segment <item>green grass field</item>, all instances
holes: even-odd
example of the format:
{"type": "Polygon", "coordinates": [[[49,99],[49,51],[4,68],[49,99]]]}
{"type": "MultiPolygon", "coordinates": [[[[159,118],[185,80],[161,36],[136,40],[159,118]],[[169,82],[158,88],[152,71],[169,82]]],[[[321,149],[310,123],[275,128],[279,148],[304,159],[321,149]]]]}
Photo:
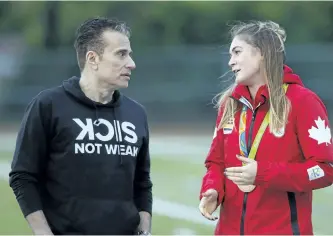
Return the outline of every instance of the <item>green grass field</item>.
{"type": "MultiPolygon", "coordinates": [[[[154,182],[154,197],[165,200],[182,204],[184,204],[197,209],[198,201],[198,187],[200,184],[200,175],[202,170],[202,166],[198,165],[179,162],[169,161],[161,159],[154,159],[152,162],[152,178],[154,182]]],[[[15,198],[10,187],[9,188],[7,180],[0,180],[0,186],[1,196],[0,209],[2,209],[0,213],[0,235],[11,235],[15,234],[18,235],[31,234],[31,231],[22,214],[18,206],[15,198]]],[[[186,234],[213,234],[214,226],[199,224],[189,221],[185,217],[183,220],[179,219],[174,219],[164,215],[160,215],[155,213],[153,217],[153,234],[164,235],[168,234],[169,235],[178,234],[182,232],[186,234]]],[[[10,152],[0,152],[0,161],[5,162],[9,162],[12,155],[10,152]]]]}
{"type": "MultiPolygon", "coordinates": [[[[212,235],[214,230],[214,226],[206,224],[204,218],[201,222],[189,220],[193,214],[194,211],[201,220],[201,216],[198,210],[198,194],[201,181],[201,177],[204,170],[203,165],[190,163],[180,156],[177,158],[154,158],[152,161],[152,178],[154,182],[154,197],[172,203],[176,203],[194,210],[190,212],[181,209],[176,206],[169,209],[163,209],[163,205],[154,205],[155,212],[153,218],[153,234],[158,235],[192,234],[201,235],[212,235]],[[171,211],[175,214],[161,214],[161,209],[171,211]]],[[[7,180],[2,180],[0,183],[1,199],[0,206],[1,211],[0,216],[0,235],[27,234],[32,234],[17,204],[14,196],[9,186],[7,180]]],[[[313,217],[315,232],[322,234],[333,234],[331,227],[333,210],[333,192],[332,188],[315,191],[313,213],[313,217]]],[[[2,152],[0,155],[0,161],[7,162],[11,159],[11,152],[2,152]]]]}

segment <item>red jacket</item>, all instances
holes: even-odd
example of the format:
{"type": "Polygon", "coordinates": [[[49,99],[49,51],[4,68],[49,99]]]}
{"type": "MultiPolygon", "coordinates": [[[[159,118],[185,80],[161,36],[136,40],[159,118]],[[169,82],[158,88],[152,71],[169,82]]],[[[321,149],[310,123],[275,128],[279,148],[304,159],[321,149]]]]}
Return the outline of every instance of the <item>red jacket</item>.
{"type": "MultiPolygon", "coordinates": [[[[219,192],[218,204],[222,204],[219,221],[214,234],[258,235],[262,234],[289,235],[306,235],[313,234],[311,215],[312,207],[312,190],[330,186],[333,182],[333,142],[331,136],[326,108],[317,95],[308,89],[304,87],[300,79],[289,67],[285,66],[284,73],[284,82],[290,84],[286,94],[292,105],[288,123],[283,136],[279,138],[270,133],[268,126],[263,136],[256,155],[256,160],[258,164],[257,173],[254,185],[256,185],[255,190],[249,193],[244,193],[231,181],[224,177],[223,170],[228,167],[241,166],[240,161],[236,158],[236,154],[240,154],[238,130],[240,111],[235,116],[235,129],[231,130],[226,128],[219,129],[214,137],[205,163],[207,170],[202,183],[200,198],[202,193],[211,188],[215,189],[219,192]]],[[[268,91],[266,86],[262,86],[257,93],[253,108],[262,103],[255,111],[247,109],[246,134],[253,140],[268,109],[268,91]],[[248,134],[252,125],[252,134],[248,134]]],[[[235,89],[232,97],[239,101],[241,95],[251,102],[250,94],[245,86],[238,85],[235,89]]],[[[222,112],[219,112],[216,125],[220,122],[222,112]]]]}

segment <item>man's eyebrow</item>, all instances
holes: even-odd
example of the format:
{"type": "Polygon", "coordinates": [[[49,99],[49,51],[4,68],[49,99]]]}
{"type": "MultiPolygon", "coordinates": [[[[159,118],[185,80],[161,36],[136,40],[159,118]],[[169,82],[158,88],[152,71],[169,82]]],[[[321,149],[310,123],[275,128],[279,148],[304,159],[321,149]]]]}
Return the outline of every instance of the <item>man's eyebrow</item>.
{"type": "Polygon", "coordinates": [[[125,52],[125,53],[129,53],[130,55],[134,52],[132,50],[124,49],[120,49],[116,50],[116,53],[125,52]]]}

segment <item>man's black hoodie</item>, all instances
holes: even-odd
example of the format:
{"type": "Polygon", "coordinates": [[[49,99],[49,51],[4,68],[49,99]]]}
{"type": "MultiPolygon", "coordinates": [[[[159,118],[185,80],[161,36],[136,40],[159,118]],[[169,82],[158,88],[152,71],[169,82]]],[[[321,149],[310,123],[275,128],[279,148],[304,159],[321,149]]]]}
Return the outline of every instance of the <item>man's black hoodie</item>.
{"type": "Polygon", "coordinates": [[[17,139],[10,177],[10,184],[15,194],[24,216],[42,209],[54,234],[133,234],[139,223],[140,219],[138,211],[152,212],[152,185],[150,177],[149,134],[146,113],[141,105],[117,91],[114,92],[112,102],[105,104],[94,102],[85,96],[79,85],[79,78],[74,77],[63,82],[62,86],[43,91],[34,98],[29,104],[24,115],[17,139]]]}

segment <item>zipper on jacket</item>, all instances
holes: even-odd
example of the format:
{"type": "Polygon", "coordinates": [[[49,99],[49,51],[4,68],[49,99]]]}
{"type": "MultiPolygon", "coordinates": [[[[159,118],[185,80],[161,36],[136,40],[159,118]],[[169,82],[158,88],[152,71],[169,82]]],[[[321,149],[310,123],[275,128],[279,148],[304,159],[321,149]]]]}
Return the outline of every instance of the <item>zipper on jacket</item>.
{"type": "MultiPolygon", "coordinates": [[[[244,235],[244,234],[245,228],[244,230],[245,221],[246,207],[247,203],[248,193],[244,193],[244,195],[242,207],[242,212],[240,224],[240,235],[244,235]]],[[[252,143],[252,136],[254,123],[257,111],[258,105],[253,112],[251,121],[249,131],[248,139],[248,143],[247,148],[249,153],[252,143]]]]}

